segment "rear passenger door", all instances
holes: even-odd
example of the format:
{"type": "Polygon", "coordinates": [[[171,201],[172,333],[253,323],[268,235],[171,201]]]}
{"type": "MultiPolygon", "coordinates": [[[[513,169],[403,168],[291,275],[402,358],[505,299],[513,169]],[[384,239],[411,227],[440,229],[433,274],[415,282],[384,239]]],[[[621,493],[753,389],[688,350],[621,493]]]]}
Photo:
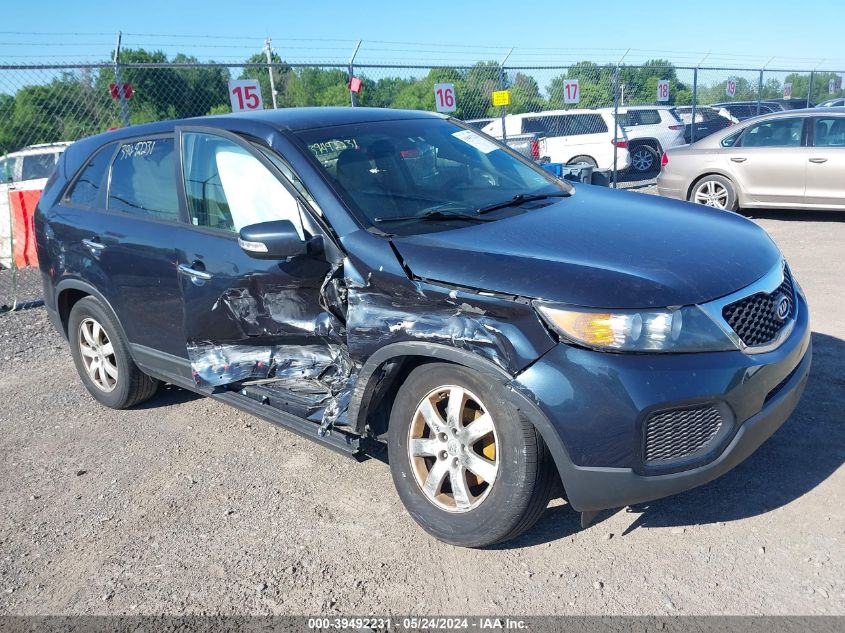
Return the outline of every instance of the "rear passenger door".
{"type": "Polygon", "coordinates": [[[165,354],[184,358],[186,354],[181,333],[181,297],[177,281],[174,246],[179,229],[180,214],[176,183],[175,147],[172,135],[167,134],[132,138],[109,144],[98,151],[80,171],[62,200],[62,211],[53,222],[60,242],[65,244],[65,266],[69,273],[80,277],[98,289],[109,302],[119,319],[132,348],[133,356],[142,363],[165,354]]]}
{"type": "MultiPolygon", "coordinates": [[[[263,151],[237,135],[215,128],[180,128],[182,176],[188,220],[184,235],[175,248],[184,303],[184,340],[197,384],[217,386],[253,379],[275,378],[276,387],[301,389],[311,384],[318,393],[322,387],[315,378],[335,370],[343,380],[341,367],[346,357],[342,304],[332,300],[333,276],[341,273],[338,258],[329,255],[331,238],[316,225],[312,215],[305,211],[306,201],[295,180],[284,177],[286,165],[268,149],[263,151]],[[319,235],[326,247],[325,251],[278,261],[251,258],[238,244],[238,232],[242,227],[272,220],[290,220],[303,240],[319,235]],[[285,377],[294,379],[287,386],[285,377]]],[[[317,393],[310,402],[319,402],[324,395],[317,393]]],[[[301,409],[294,412],[305,418],[301,409]]]]}
{"type": "Polygon", "coordinates": [[[813,207],[832,209],[845,209],[845,116],[832,116],[820,116],[812,118],[812,146],[807,153],[805,203],[813,207]]]}

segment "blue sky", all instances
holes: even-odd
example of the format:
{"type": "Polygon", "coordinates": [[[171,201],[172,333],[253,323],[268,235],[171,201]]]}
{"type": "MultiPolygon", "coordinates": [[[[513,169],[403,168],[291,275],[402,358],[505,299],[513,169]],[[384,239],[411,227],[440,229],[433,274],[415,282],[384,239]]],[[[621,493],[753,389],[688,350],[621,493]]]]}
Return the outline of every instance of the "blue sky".
{"type": "Polygon", "coordinates": [[[515,64],[565,63],[587,58],[599,62],[615,61],[630,48],[626,61],[633,63],[654,57],[665,57],[680,65],[759,66],[773,57],[770,67],[845,70],[845,51],[841,45],[845,24],[845,3],[833,0],[767,0],[763,2],[708,0],[693,3],[676,0],[587,2],[583,1],[527,2],[492,0],[477,2],[406,1],[392,2],[355,1],[266,2],[145,0],[139,2],[40,0],[36,2],[13,1],[14,11],[4,11],[0,29],[0,60],[9,63],[92,60],[107,57],[118,29],[127,33],[124,45],[192,54],[202,59],[237,61],[260,49],[263,36],[272,35],[274,47],[287,61],[339,61],[347,59],[357,39],[365,40],[358,60],[403,63],[452,63],[501,58],[511,46],[515,47],[511,60],[515,64]]]}

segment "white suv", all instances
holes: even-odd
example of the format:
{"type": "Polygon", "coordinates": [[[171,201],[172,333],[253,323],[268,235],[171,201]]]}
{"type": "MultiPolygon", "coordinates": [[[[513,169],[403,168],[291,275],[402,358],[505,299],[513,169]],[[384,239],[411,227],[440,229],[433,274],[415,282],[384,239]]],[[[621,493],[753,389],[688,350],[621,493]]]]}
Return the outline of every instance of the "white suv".
{"type": "MultiPolygon", "coordinates": [[[[505,129],[508,136],[531,133],[540,134],[540,155],[555,163],[572,164],[582,162],[587,163],[600,170],[612,170],[614,165],[614,145],[616,149],[617,169],[621,170],[629,168],[630,158],[627,147],[628,139],[623,128],[614,124],[612,112],[581,109],[571,109],[509,115],[505,116],[505,129]]],[[[502,121],[500,117],[492,121],[481,130],[496,138],[502,138],[502,121]]]]}
{"type": "MultiPolygon", "coordinates": [[[[684,135],[685,125],[673,106],[627,106],[618,108],[619,122],[623,127],[628,137],[628,147],[631,158],[631,172],[641,174],[658,171],[661,157],[665,149],[685,144],[684,135]]],[[[613,108],[601,108],[602,112],[613,113],[613,108]]]]}

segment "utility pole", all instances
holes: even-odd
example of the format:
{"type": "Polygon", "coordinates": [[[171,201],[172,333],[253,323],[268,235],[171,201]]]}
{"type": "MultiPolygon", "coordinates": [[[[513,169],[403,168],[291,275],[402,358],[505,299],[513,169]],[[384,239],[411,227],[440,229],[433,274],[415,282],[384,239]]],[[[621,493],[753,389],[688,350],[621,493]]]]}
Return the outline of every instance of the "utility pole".
{"type": "Polygon", "coordinates": [[[122,36],[122,32],[118,31],[113,60],[114,66],[114,74],[120,108],[122,122],[124,127],[129,127],[130,123],[129,118],[128,106],[124,89],[124,84],[122,78],[122,74],[119,62],[119,56],[122,36]]]}
{"type": "Polygon", "coordinates": [[[363,40],[359,40],[356,45],[348,63],[348,82],[350,82],[350,101],[351,107],[357,107],[357,93],[351,89],[351,83],[354,77],[354,61],[363,40]]]}
{"type": "Polygon", "coordinates": [[[277,109],[277,93],[276,91],[272,63],[273,65],[272,57],[271,40],[268,36],[265,40],[265,50],[268,66],[268,70],[273,109],[277,109]]]}

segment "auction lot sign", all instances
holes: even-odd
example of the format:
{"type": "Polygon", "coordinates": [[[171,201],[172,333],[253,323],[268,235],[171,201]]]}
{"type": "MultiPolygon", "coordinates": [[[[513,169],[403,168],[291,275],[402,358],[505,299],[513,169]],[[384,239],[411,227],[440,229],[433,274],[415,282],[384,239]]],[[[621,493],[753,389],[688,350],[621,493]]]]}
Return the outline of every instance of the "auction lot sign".
{"type": "Polygon", "coordinates": [[[232,112],[254,111],[263,109],[260,84],[257,80],[229,80],[228,85],[229,95],[231,104],[232,112]]]}

